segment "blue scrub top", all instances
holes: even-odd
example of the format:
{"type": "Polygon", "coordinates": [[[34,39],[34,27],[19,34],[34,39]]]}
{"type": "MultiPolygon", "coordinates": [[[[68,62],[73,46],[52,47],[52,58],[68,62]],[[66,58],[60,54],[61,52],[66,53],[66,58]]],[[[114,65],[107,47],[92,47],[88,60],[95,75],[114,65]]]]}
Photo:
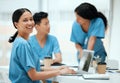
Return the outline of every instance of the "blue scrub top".
{"type": "Polygon", "coordinates": [[[35,81],[32,81],[29,77],[27,73],[31,68],[35,68],[37,70],[35,71],[40,71],[40,65],[39,61],[38,56],[34,56],[34,55],[29,44],[28,45],[28,41],[27,41],[21,37],[18,38],[17,37],[13,43],[13,45],[11,55],[10,61],[9,72],[9,77],[12,83],[40,83],[40,82],[39,80],[35,81]]]}
{"type": "Polygon", "coordinates": [[[105,49],[103,45],[103,43],[101,39],[104,38],[105,34],[105,26],[103,20],[101,18],[98,18],[94,19],[90,21],[90,25],[87,33],[83,31],[81,25],[75,21],[74,23],[73,23],[71,36],[70,40],[75,43],[77,43],[81,45],[83,49],[87,49],[88,43],[88,39],[89,41],[90,36],[95,36],[96,37],[96,41],[94,47],[94,52],[95,50],[94,56],[95,56],[99,55],[101,58],[104,57],[103,60],[104,62],[105,58],[106,54],[107,56],[105,49]]]}
{"type": "Polygon", "coordinates": [[[39,59],[43,60],[44,58],[44,57],[48,56],[52,57],[52,53],[56,54],[57,53],[61,53],[58,41],[56,37],[55,36],[49,35],[47,36],[47,40],[43,48],[40,46],[36,37],[36,35],[34,35],[30,37],[29,42],[31,46],[34,53],[34,55],[38,55],[39,57],[39,59]]]}

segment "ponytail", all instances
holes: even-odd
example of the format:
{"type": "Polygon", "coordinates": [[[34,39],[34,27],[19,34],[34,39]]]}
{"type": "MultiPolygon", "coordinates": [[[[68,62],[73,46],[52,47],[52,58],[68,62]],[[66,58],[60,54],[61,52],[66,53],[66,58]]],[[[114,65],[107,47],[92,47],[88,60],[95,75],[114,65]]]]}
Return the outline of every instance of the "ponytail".
{"type": "Polygon", "coordinates": [[[16,31],[16,33],[12,36],[9,38],[8,42],[10,43],[14,42],[14,41],[18,34],[18,31],[16,31]]]}
{"type": "Polygon", "coordinates": [[[102,18],[105,26],[105,30],[107,30],[107,20],[105,16],[100,12],[98,12],[98,17],[102,18]]]}

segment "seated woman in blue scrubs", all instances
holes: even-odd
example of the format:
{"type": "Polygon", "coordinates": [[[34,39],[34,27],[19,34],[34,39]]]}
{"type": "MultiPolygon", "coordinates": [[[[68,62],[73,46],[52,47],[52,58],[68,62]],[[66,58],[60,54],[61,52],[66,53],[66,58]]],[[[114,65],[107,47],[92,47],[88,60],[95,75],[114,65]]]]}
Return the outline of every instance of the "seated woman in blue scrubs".
{"type": "Polygon", "coordinates": [[[95,57],[99,56],[99,57],[101,60],[101,62],[104,62],[107,55],[107,54],[103,45],[103,43],[101,39],[105,37],[105,31],[107,28],[107,20],[105,16],[100,12],[98,12],[94,5],[93,5],[89,3],[84,3],[80,4],[75,10],[74,9],[76,17],[76,21],[74,21],[72,28],[71,36],[70,40],[75,43],[75,46],[78,52],[77,53],[77,58],[79,63],[81,56],[82,58],[82,50],[84,49],[93,50],[95,51],[94,56],[95,57]]]}
{"type": "Polygon", "coordinates": [[[34,23],[33,17],[31,12],[29,12],[31,11],[25,8],[21,8],[16,10],[15,10],[12,16],[12,21],[14,26],[17,30],[15,34],[14,35],[10,37],[9,42],[11,43],[13,42],[11,55],[9,69],[9,77],[12,83],[40,83],[39,79],[40,80],[41,80],[53,77],[54,76],[61,75],[59,74],[72,73],[76,73],[73,70],[69,69],[66,67],[65,67],[62,69],[54,69],[54,71],[40,71],[40,65],[38,56],[33,54],[33,51],[32,51],[30,46],[28,42],[29,34],[33,31],[34,23]]]}
{"type": "Polygon", "coordinates": [[[61,63],[62,59],[61,53],[58,41],[56,37],[52,35],[49,34],[50,30],[50,26],[48,18],[48,13],[44,12],[38,12],[40,13],[35,13],[33,16],[33,17],[35,24],[35,28],[37,32],[37,34],[32,36],[29,38],[29,42],[31,46],[33,51],[34,51],[34,55],[38,55],[40,60],[44,60],[44,58],[48,56],[51,57],[52,57],[53,52],[55,56],[55,59],[53,59],[52,63],[61,63]]]}

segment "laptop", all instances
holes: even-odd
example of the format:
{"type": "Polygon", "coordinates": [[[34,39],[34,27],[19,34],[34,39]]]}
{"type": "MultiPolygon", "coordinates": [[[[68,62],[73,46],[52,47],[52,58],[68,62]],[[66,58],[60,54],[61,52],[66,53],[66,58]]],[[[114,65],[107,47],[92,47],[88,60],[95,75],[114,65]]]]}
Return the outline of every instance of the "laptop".
{"type": "Polygon", "coordinates": [[[81,59],[80,58],[80,62],[78,66],[78,71],[77,69],[76,74],[64,74],[64,76],[71,76],[69,75],[74,76],[75,75],[76,76],[80,76],[84,74],[89,74],[90,72],[89,73],[89,68],[91,64],[92,59],[94,54],[94,51],[92,50],[88,50],[84,49],[83,51],[83,55],[81,59]]]}

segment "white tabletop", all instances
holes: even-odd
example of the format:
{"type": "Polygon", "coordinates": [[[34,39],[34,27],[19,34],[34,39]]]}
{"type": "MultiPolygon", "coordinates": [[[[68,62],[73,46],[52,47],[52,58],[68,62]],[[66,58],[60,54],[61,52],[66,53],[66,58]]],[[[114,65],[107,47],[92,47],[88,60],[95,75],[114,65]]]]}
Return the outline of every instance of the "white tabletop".
{"type": "MultiPolygon", "coordinates": [[[[120,73],[106,73],[109,75],[110,79],[108,80],[86,80],[81,76],[59,76],[51,78],[50,79],[50,80],[59,82],[60,83],[119,83],[120,81],[120,73]]],[[[8,71],[9,67],[7,66],[0,66],[0,72],[1,70],[3,74],[3,71],[7,71],[8,74],[8,71]]],[[[7,73],[6,77],[8,75],[7,73]]],[[[6,80],[6,79],[5,78],[5,80],[6,80]]],[[[8,79],[8,81],[9,81],[9,80],[8,79]]]]}
{"type": "Polygon", "coordinates": [[[49,79],[51,80],[56,81],[60,83],[119,83],[120,81],[120,74],[118,73],[113,73],[115,74],[111,73],[113,74],[109,74],[110,78],[109,80],[86,80],[81,76],[59,76],[49,79]]]}
{"type": "MultiPolygon", "coordinates": [[[[51,78],[50,79],[50,80],[59,82],[60,83],[119,83],[120,81],[120,73],[112,72],[113,73],[108,72],[107,71],[105,75],[109,76],[109,80],[91,80],[85,79],[81,76],[58,76],[51,78]]],[[[74,67],[73,69],[75,69],[74,67]]]]}

